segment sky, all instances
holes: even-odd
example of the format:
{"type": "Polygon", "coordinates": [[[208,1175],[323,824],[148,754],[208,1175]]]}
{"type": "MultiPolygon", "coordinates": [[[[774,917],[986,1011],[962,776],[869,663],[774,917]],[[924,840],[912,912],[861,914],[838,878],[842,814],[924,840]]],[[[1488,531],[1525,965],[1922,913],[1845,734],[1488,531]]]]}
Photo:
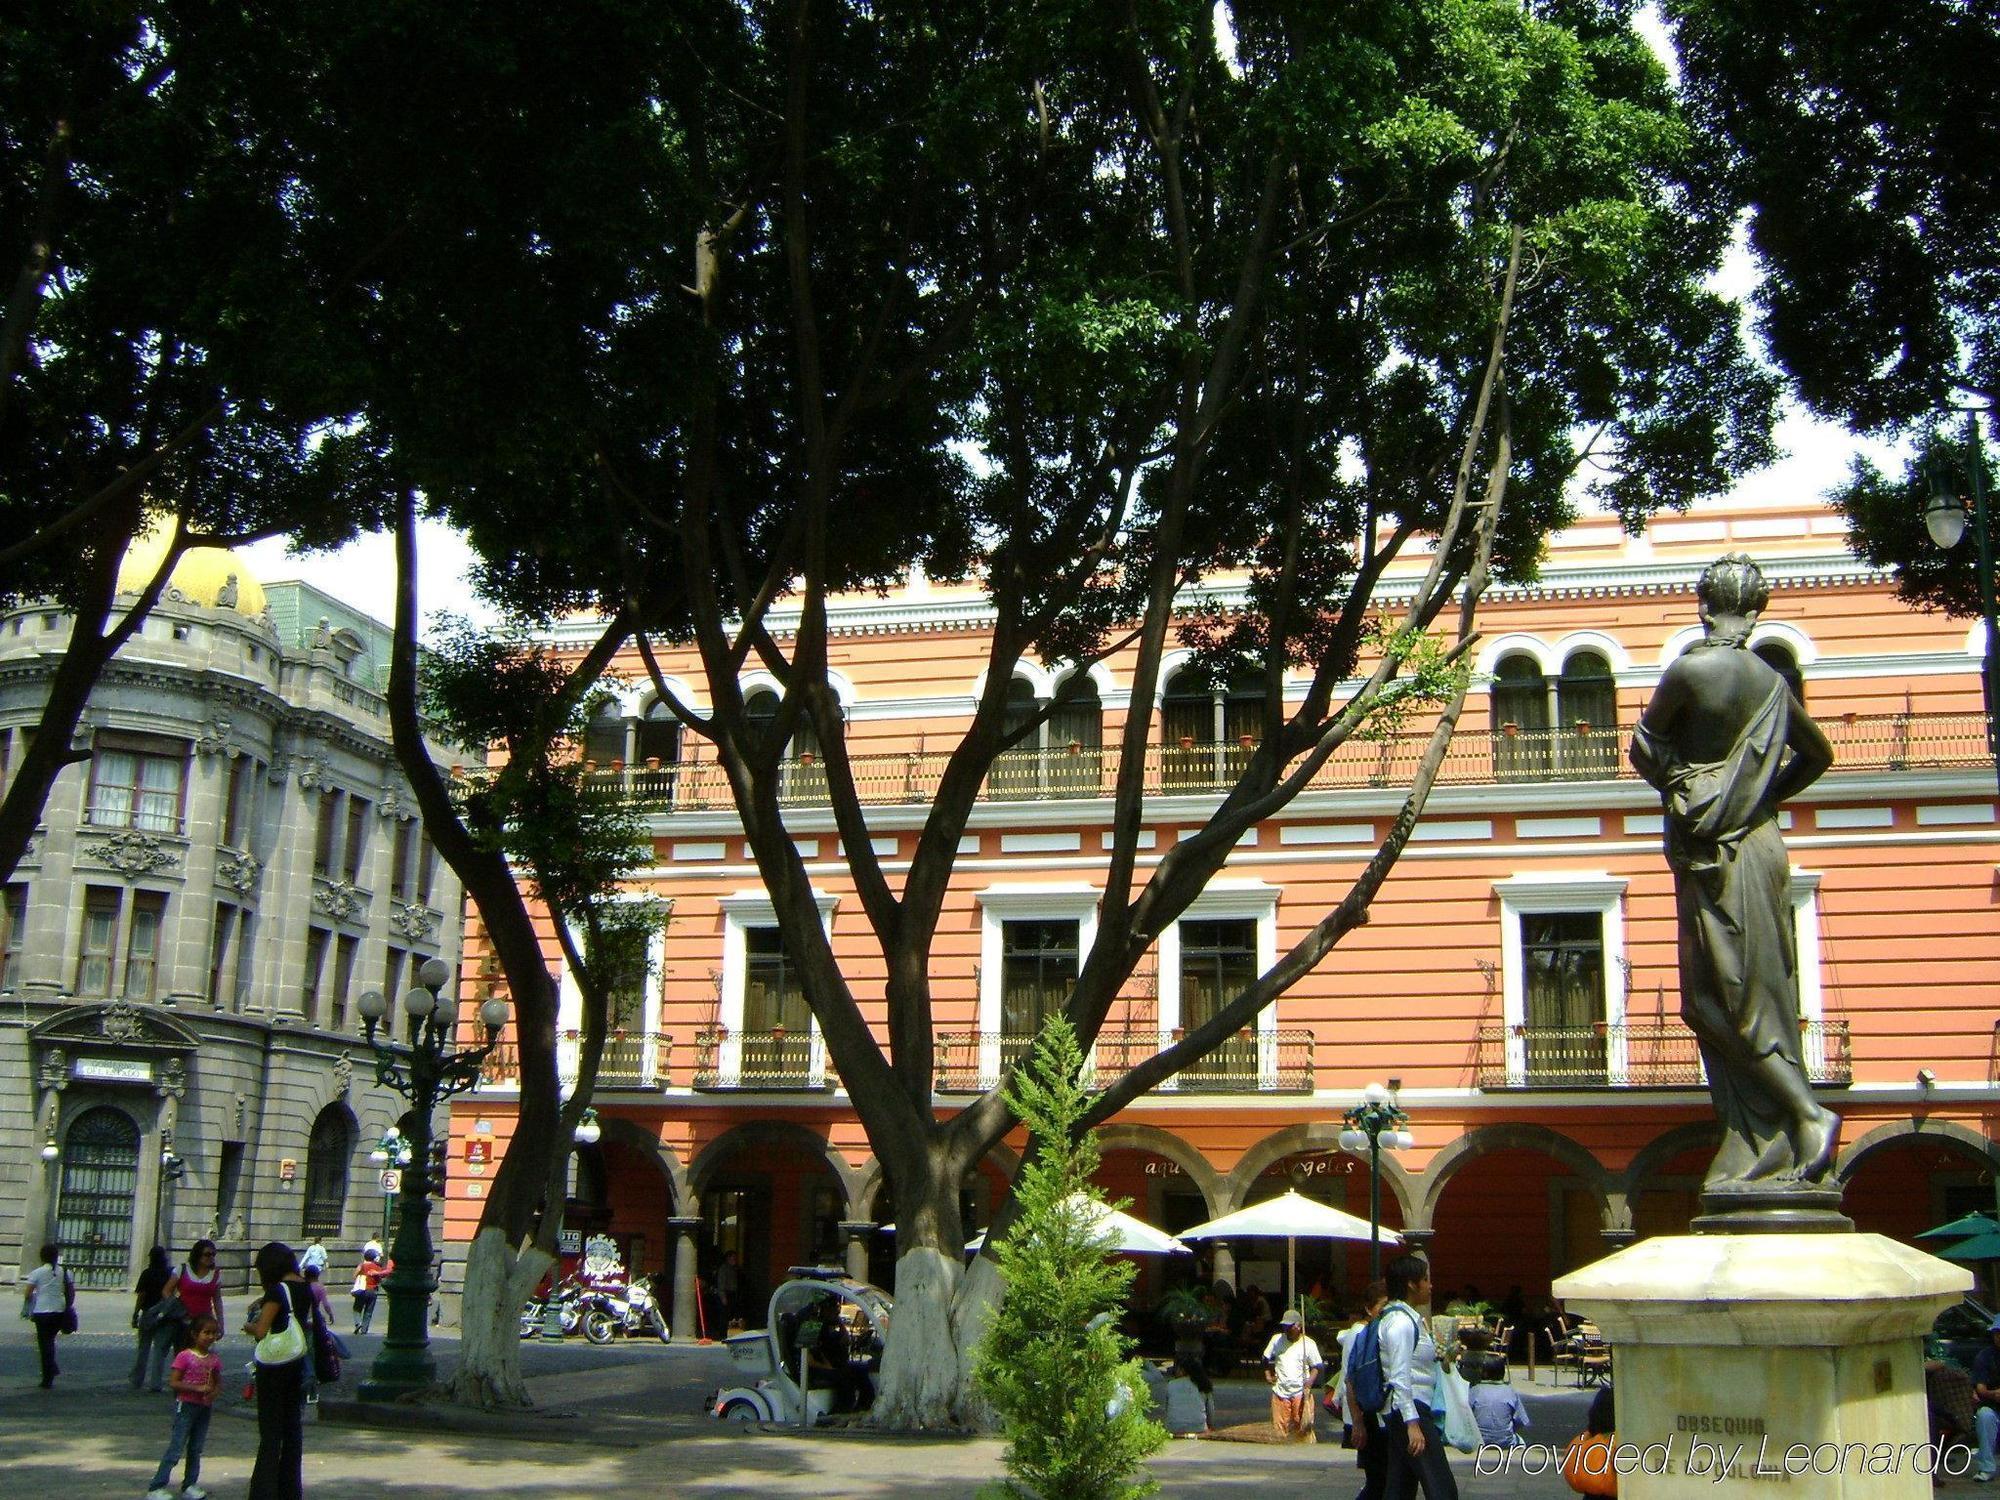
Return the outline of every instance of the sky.
{"type": "MultiPolygon", "coordinates": [[[[1820,421],[1788,399],[1777,433],[1780,461],[1741,479],[1730,497],[1737,505],[1795,504],[1803,498],[1822,497],[1844,479],[1854,455],[1866,454],[1885,467],[1892,465],[1907,447],[1859,437],[1835,423],[1820,421]]],[[[346,603],[386,622],[394,610],[395,565],[389,535],[374,533],[334,552],[293,556],[282,538],[241,549],[246,561],[263,581],[302,578],[346,603]]],[[[441,611],[457,613],[482,623],[495,623],[496,613],[473,597],[468,581],[473,554],[463,538],[442,523],[424,522],[419,529],[419,602],[427,627],[441,611]]],[[[1736,242],[1713,285],[1747,303],[1759,280],[1758,268],[1740,227],[1736,242]]],[[[1678,72],[1665,26],[1656,10],[1648,6],[1636,22],[1671,71],[1678,72]]],[[[1233,51],[1226,7],[1220,2],[1215,7],[1218,46],[1227,58],[1233,51]]]]}

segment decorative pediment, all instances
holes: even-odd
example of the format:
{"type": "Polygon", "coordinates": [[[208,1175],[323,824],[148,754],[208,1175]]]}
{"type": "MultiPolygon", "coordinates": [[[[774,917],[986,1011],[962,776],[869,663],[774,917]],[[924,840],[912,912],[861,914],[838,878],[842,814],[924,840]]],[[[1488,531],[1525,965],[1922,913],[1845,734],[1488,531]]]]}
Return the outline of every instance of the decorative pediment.
{"type": "Polygon", "coordinates": [[[442,917],[419,904],[392,903],[389,921],[395,931],[412,942],[426,942],[434,937],[442,917]]]}
{"type": "Polygon", "coordinates": [[[201,1038],[181,1020],[157,1006],[120,1000],[79,1004],[57,1012],[30,1029],[31,1040],[39,1047],[70,1051],[139,1050],[182,1052],[197,1050],[201,1038]]]}
{"type": "Polygon", "coordinates": [[[312,896],[312,904],[315,910],[339,922],[350,923],[361,921],[368,903],[368,897],[349,882],[315,877],[312,896]]]}

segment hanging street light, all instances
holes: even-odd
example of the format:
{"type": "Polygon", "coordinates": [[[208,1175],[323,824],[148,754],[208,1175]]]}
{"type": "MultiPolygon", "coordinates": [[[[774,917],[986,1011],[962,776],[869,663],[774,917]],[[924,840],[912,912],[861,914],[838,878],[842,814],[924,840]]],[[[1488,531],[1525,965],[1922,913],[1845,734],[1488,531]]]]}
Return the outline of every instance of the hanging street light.
{"type": "Polygon", "coordinates": [[[1381,1152],[1385,1145],[1392,1149],[1410,1149],[1415,1144],[1413,1135],[1404,1127],[1410,1118],[1394,1101],[1395,1088],[1372,1082],[1365,1089],[1363,1102],[1347,1110],[1343,1116],[1344,1127],[1337,1141],[1342,1150],[1357,1156],[1365,1149],[1370,1163],[1370,1279],[1381,1278],[1381,1230],[1380,1197],[1381,1152]]]}
{"type": "MultiPolygon", "coordinates": [[[[1972,498],[1970,517],[1978,551],[1977,572],[1986,643],[1981,669],[1982,701],[1986,716],[1989,757],[1995,761],[1996,776],[2000,776],[2000,737],[1996,737],[1995,711],[2000,705],[2000,688],[1996,688],[1996,672],[2000,672],[2000,626],[1997,622],[1995,570],[1985,494],[1983,454],[1977,409],[1965,409],[1965,476],[1972,498]]],[[[1931,492],[1924,509],[1924,523],[1932,541],[1940,550],[1949,550],[1959,542],[1967,528],[1967,510],[1954,482],[1949,466],[1937,461],[1931,465],[1931,492]]]]}
{"type": "Polygon", "coordinates": [[[390,1254],[395,1266],[381,1286],[389,1301],[388,1330],[369,1377],[358,1389],[362,1400],[388,1401],[432,1385],[436,1371],[428,1337],[428,1304],[436,1286],[429,1221],[431,1196],[444,1192],[443,1141],[433,1140],[432,1117],[439,1102],[473,1087],[510,1014],[506,1001],[491,997],[478,1009],[485,1044],[460,1050],[454,1042],[458,1003],[445,989],[452,978],[452,966],[435,957],[422,964],[419,981],[401,997],[409,1029],[409,1043],[400,1046],[382,1025],[390,1013],[390,1000],[374,989],[357,999],[366,1039],[375,1054],[376,1081],[411,1101],[395,1130],[396,1143],[385,1134],[380,1149],[383,1160],[408,1160],[412,1169],[402,1177],[397,1231],[390,1254]]]}

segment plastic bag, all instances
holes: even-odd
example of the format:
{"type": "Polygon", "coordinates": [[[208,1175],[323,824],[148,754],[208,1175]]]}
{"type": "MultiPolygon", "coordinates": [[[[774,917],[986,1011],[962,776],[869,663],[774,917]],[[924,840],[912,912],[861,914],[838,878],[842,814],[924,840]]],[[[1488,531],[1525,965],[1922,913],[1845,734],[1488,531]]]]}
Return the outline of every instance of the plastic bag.
{"type": "Polygon", "coordinates": [[[1441,1368],[1438,1374],[1438,1384],[1443,1396],[1442,1431],[1445,1442],[1459,1452],[1472,1453],[1479,1448],[1482,1438],[1470,1405],[1470,1387],[1456,1369],[1441,1368]]]}

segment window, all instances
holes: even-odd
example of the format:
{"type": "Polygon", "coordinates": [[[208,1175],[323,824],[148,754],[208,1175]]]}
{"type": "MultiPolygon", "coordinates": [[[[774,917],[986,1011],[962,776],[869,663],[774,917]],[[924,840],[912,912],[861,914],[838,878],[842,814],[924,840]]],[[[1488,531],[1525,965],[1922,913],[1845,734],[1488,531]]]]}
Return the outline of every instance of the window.
{"type": "Polygon", "coordinates": [[[336,792],[324,792],[318,806],[313,865],[314,875],[330,878],[335,873],[337,855],[336,844],[339,828],[340,794],[336,792]]]}
{"type": "Polygon", "coordinates": [[[87,892],[80,940],[78,968],[75,989],[78,996],[107,997],[111,994],[112,971],[122,900],[120,891],[92,886],[87,892]]]}
{"type": "Polygon", "coordinates": [[[1777,640],[1766,640],[1753,646],[1754,653],[1774,669],[1786,682],[1796,702],[1802,707],[1805,699],[1802,675],[1795,655],[1789,646],[1777,640]]]}
{"type": "Polygon", "coordinates": [[[603,965],[607,983],[607,1019],[609,1028],[642,1031],[646,1028],[649,956],[652,934],[643,928],[619,926],[605,932],[596,941],[587,941],[586,962],[593,968],[603,965]]]}
{"type": "Polygon", "coordinates": [[[615,700],[607,698],[599,702],[587,722],[583,757],[602,770],[627,760],[627,726],[622,710],[615,700]]]}
{"type": "Polygon", "coordinates": [[[18,986],[18,968],[24,948],[27,910],[27,887],[24,883],[8,884],[0,894],[0,991],[12,990],[18,986]]]}
{"type": "Polygon", "coordinates": [[[1497,780],[1541,779],[1548,774],[1549,687],[1538,662],[1526,653],[1511,653],[1495,666],[1491,695],[1495,776],[1497,780]]]}
{"type": "Polygon", "coordinates": [[[1177,671],[1169,680],[1162,699],[1163,753],[1163,785],[1169,788],[1221,787],[1234,783],[1265,736],[1265,678],[1260,668],[1244,665],[1219,682],[1205,669],[1194,665],[1177,671]]]}
{"type": "Polygon", "coordinates": [[[310,926],[306,942],[305,965],[300,992],[300,1010],[310,1024],[319,1025],[321,1018],[322,973],[324,968],[326,951],[330,944],[331,934],[325,929],[310,926]]]}
{"type": "Polygon", "coordinates": [[[162,945],[162,937],[167,897],[162,893],[140,892],[134,895],[126,943],[125,975],[123,993],[127,1000],[150,1001],[157,995],[157,968],[162,945]]]}
{"type": "Polygon", "coordinates": [[[1595,650],[1578,650],[1567,657],[1557,687],[1561,734],[1556,742],[1557,763],[1565,773],[1578,776],[1615,776],[1622,757],[1615,681],[1607,658],[1595,650]]]}
{"type": "Polygon", "coordinates": [[[650,766],[651,761],[658,760],[663,768],[676,765],[680,757],[681,739],[681,725],[666,702],[655,700],[638,726],[637,758],[640,764],[650,766]]]}
{"type": "MultiPolygon", "coordinates": [[[[1183,920],[1180,924],[1180,1027],[1189,1030],[1204,1023],[1247,988],[1259,977],[1257,923],[1253,919],[1183,920]]],[[[1237,1035],[1194,1065],[1201,1076],[1217,1075],[1255,1079],[1258,1073],[1258,1046],[1254,1036],[1237,1035]]]]}
{"type": "MultiPolygon", "coordinates": [[[[826,773],[822,764],[817,728],[809,716],[801,714],[788,747],[789,763],[784,767],[781,780],[781,796],[788,800],[823,801],[827,795],[826,773]]],[[[777,693],[767,688],[752,690],[745,700],[745,719],[754,732],[765,732],[778,719],[780,700],[777,693]]]]}
{"type": "Polygon", "coordinates": [[[748,1077],[780,1078],[802,1077],[809,1068],[812,1020],[797,968],[787,960],[778,927],[752,927],[745,930],[745,971],[741,1071],[748,1077]]]}
{"type": "Polygon", "coordinates": [[[253,969],[253,947],[255,916],[246,910],[240,913],[238,921],[234,966],[234,978],[231,1008],[241,1010],[252,993],[253,969]]]}
{"type": "MultiPolygon", "coordinates": [[[[0,795],[4,795],[20,765],[31,750],[34,737],[33,726],[25,726],[0,733],[0,795]]],[[[21,622],[17,619],[14,623],[17,633],[21,622]]]]}
{"type": "Polygon", "coordinates": [[[239,908],[227,903],[219,902],[215,904],[212,930],[211,957],[206,998],[210,1004],[219,1008],[228,1005],[233,1007],[235,998],[232,988],[234,976],[234,947],[242,914],[239,908]]]}
{"type": "Polygon", "coordinates": [[[1599,1024],[1607,1021],[1604,1004],[1604,953],[1602,916],[1595,912],[1543,912],[1523,914],[1520,922],[1526,1016],[1526,1066],[1529,1083],[1603,1083],[1606,1079],[1606,1037],[1599,1024]]]}
{"type": "Polygon", "coordinates": [[[222,842],[228,847],[241,850],[247,849],[256,814],[258,780],[263,771],[262,764],[247,756],[238,756],[231,764],[227,789],[222,842]]]}
{"type": "Polygon", "coordinates": [[[386,952],[382,991],[389,1004],[390,1025],[393,1030],[394,1018],[402,1013],[401,998],[407,987],[406,978],[409,968],[409,951],[393,946],[388,946],[386,952]]]}
{"type": "Polygon", "coordinates": [[[395,828],[390,877],[390,895],[395,901],[407,901],[413,889],[413,872],[411,863],[415,850],[418,828],[413,820],[397,819],[395,828]]]}
{"type": "Polygon", "coordinates": [[[222,1141],[220,1145],[218,1165],[215,1221],[216,1237],[240,1238],[242,1231],[231,1227],[236,1215],[241,1183],[245,1143],[240,1141],[222,1141]]]}
{"type": "Polygon", "coordinates": [[[346,797],[347,809],[344,848],[344,871],[347,883],[359,885],[362,881],[366,844],[367,818],[371,805],[366,799],[350,794],[346,797]]]}
{"type": "Polygon", "coordinates": [[[186,746],[156,742],[100,737],[93,755],[87,820],[95,826],[180,833],[186,746]]]}
{"type": "Polygon", "coordinates": [[[1061,1011],[1073,988],[1079,972],[1081,947],[1077,920],[1009,920],[1002,926],[1001,1023],[1001,1062],[1004,1067],[1027,1053],[1045,1018],[1061,1011]]]}
{"type": "Polygon", "coordinates": [[[353,1118],[344,1104],[328,1104],[316,1118],[308,1139],[304,1212],[302,1231],[307,1238],[339,1236],[341,1230],[355,1135],[353,1118]]]}
{"type": "Polygon", "coordinates": [[[417,903],[427,907],[431,905],[437,860],[435,849],[427,832],[420,832],[418,849],[416,882],[417,888],[417,903]]]}
{"type": "Polygon", "coordinates": [[[356,936],[342,934],[338,939],[335,950],[334,973],[330,996],[330,1009],[329,1030],[344,1030],[348,1024],[349,995],[360,941],[356,936]]]}
{"type": "MultiPolygon", "coordinates": [[[[1018,744],[997,758],[988,786],[988,796],[998,799],[1061,795],[1067,796],[1096,795],[1102,788],[1102,708],[1095,682],[1086,676],[1056,689],[1064,702],[1018,744]]],[[[1002,732],[1011,735],[1042,712],[1046,701],[1037,697],[1033,682],[1018,676],[1010,682],[1002,732]]]]}

